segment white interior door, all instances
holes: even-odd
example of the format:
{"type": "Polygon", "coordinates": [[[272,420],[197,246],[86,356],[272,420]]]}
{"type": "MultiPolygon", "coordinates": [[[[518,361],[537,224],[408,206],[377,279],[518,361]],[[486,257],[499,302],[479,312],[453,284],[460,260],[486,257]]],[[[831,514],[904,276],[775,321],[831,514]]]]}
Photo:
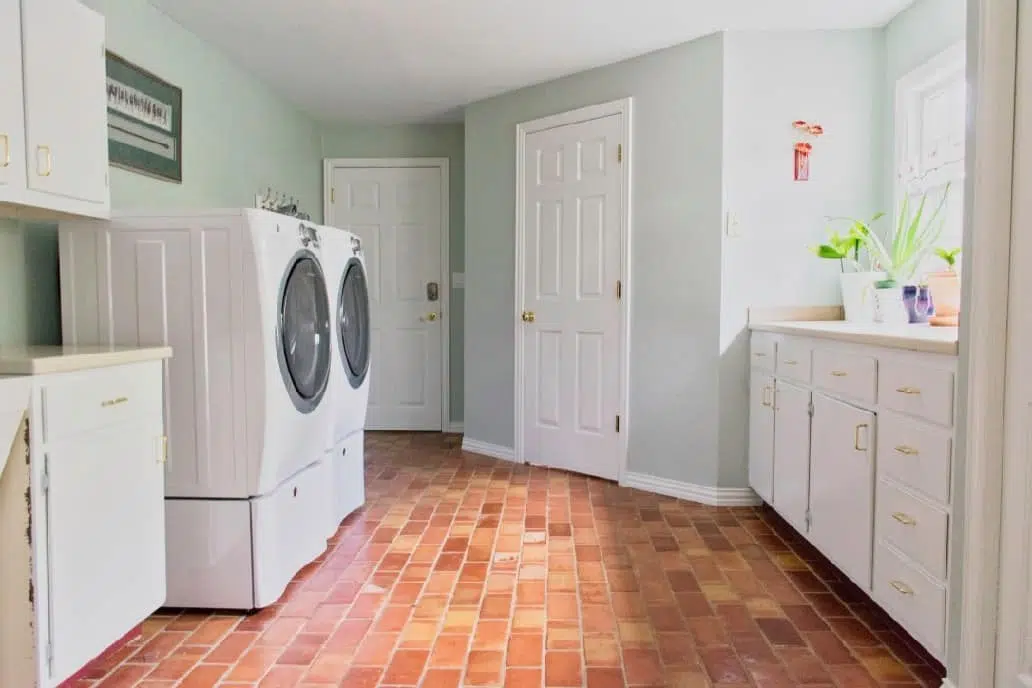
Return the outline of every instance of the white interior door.
{"type": "Polygon", "coordinates": [[[1015,146],[1009,294],[1007,333],[1006,390],[1004,418],[1004,459],[998,631],[997,635],[996,686],[1032,686],[1032,508],[1032,392],[1032,273],[1027,269],[1032,256],[1032,197],[1024,192],[1032,182],[1032,30],[1032,6],[1023,2],[1019,7],[1018,75],[1016,89],[1015,146]]]}
{"type": "Polygon", "coordinates": [[[333,201],[327,223],[351,231],[361,237],[365,254],[370,301],[371,337],[370,390],[366,429],[442,431],[442,350],[445,333],[441,298],[444,292],[442,264],[442,173],[440,167],[335,167],[333,171],[333,201]],[[432,285],[436,285],[437,300],[432,299],[432,285]]]}
{"type": "Polygon", "coordinates": [[[523,460],[610,479],[618,479],[621,453],[617,424],[620,401],[621,311],[617,289],[621,266],[621,226],[622,182],[619,147],[624,130],[623,115],[618,114],[528,134],[525,141],[523,251],[522,329],[523,391],[523,460]]]}

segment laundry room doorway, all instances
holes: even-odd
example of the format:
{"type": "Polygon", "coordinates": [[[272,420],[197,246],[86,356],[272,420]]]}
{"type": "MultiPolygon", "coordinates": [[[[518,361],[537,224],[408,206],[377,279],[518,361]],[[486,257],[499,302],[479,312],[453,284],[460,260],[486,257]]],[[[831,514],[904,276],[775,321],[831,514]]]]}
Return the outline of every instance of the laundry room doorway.
{"type": "Polygon", "coordinates": [[[324,164],[325,224],[354,232],[361,240],[365,259],[370,306],[370,388],[366,430],[442,431],[447,425],[449,416],[448,331],[449,317],[448,260],[448,160],[444,158],[378,159],[327,159],[324,164]]]}

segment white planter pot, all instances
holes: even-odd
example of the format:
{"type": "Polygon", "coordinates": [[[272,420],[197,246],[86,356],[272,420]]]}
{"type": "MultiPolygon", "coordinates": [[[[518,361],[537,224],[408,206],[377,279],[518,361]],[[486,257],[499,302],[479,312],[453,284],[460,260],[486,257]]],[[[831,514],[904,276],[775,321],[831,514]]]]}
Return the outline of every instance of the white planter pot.
{"type": "Polygon", "coordinates": [[[889,288],[875,290],[875,296],[876,308],[875,321],[880,323],[896,325],[909,323],[909,316],[903,298],[903,292],[902,287],[897,286],[889,288]]]}
{"type": "Polygon", "coordinates": [[[868,323],[875,322],[875,308],[874,283],[885,278],[885,272],[853,272],[851,273],[841,273],[840,278],[842,297],[846,321],[868,323]]]}

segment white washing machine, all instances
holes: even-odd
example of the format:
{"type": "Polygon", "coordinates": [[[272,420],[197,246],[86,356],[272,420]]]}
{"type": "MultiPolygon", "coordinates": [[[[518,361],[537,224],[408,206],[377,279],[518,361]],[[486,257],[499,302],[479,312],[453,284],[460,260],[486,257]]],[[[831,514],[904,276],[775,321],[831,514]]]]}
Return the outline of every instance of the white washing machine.
{"type": "Polygon", "coordinates": [[[324,234],[323,250],[328,278],[329,297],[333,310],[333,362],[330,384],[334,402],[334,416],[328,449],[329,460],[334,473],[332,522],[335,526],[364,503],[364,428],[368,406],[371,362],[371,330],[369,293],[363,252],[360,238],[345,230],[327,228],[324,234]]]}
{"type": "Polygon", "coordinates": [[[172,346],[173,356],[166,365],[165,408],[169,439],[166,487],[168,606],[237,609],[263,608],[278,599],[295,573],[326,550],[331,507],[331,468],[325,459],[326,439],[333,421],[330,379],[334,357],[332,315],[322,257],[324,228],[266,211],[240,209],[158,214],[116,214],[111,222],[71,221],[61,223],[60,242],[63,335],[66,343],[161,344],[172,346]]]}

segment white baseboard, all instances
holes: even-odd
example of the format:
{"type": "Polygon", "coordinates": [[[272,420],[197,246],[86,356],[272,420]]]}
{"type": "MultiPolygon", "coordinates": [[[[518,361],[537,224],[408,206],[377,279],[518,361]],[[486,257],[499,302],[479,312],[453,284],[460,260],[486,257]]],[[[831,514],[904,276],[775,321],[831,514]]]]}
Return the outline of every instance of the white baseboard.
{"type": "Polygon", "coordinates": [[[514,448],[487,443],[464,436],[462,443],[462,450],[469,452],[503,460],[511,461],[515,461],[514,448]]]}
{"type": "Polygon", "coordinates": [[[464,422],[450,422],[444,432],[451,434],[462,434],[464,431],[464,422]]]}
{"type": "Polygon", "coordinates": [[[750,488],[719,488],[686,483],[639,473],[624,473],[620,481],[620,485],[654,493],[712,506],[755,506],[762,502],[750,488]]]}

